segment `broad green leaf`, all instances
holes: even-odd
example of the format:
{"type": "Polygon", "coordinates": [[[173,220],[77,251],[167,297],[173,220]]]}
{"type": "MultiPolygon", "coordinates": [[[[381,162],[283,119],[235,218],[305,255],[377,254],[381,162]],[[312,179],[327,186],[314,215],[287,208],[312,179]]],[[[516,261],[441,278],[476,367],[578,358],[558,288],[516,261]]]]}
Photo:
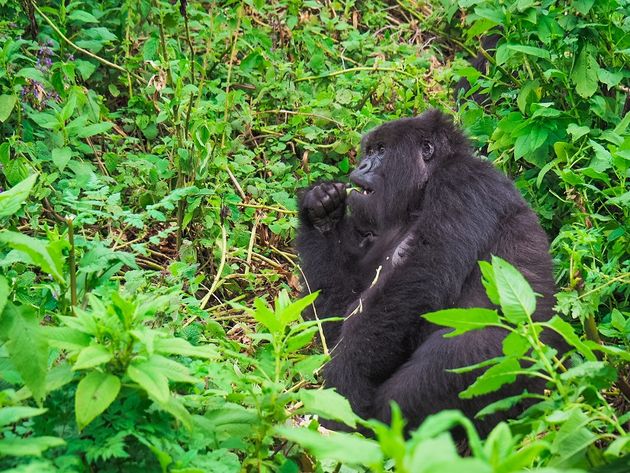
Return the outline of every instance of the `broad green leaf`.
{"type": "Polygon", "coordinates": [[[74,364],[72,369],[76,370],[92,368],[108,362],[113,358],[113,354],[104,346],[99,344],[97,345],[93,345],[83,348],[80,352],[75,363],[74,364]]]}
{"type": "Polygon", "coordinates": [[[3,314],[3,319],[7,319],[10,327],[8,331],[8,340],[5,345],[9,354],[12,363],[33,395],[36,400],[40,405],[45,396],[46,379],[48,362],[49,347],[44,333],[39,324],[39,320],[33,309],[26,306],[16,306],[8,303],[3,314]]]}
{"type": "Polygon", "coordinates": [[[496,466],[494,472],[497,473],[508,473],[524,471],[529,471],[535,461],[541,457],[541,453],[551,448],[547,442],[537,441],[535,443],[526,445],[521,449],[514,453],[513,453],[496,466]]]}
{"type": "Polygon", "coordinates": [[[545,59],[550,59],[550,54],[548,50],[536,47],[523,45],[513,44],[506,44],[507,49],[525,54],[531,56],[537,57],[545,59]]]}
{"type": "Polygon", "coordinates": [[[106,410],[117,397],[121,387],[120,379],[114,375],[97,371],[92,371],[78,383],[75,399],[75,405],[76,421],[81,430],[99,415],[106,410]]]}
{"type": "Polygon", "coordinates": [[[286,306],[278,312],[277,316],[282,326],[285,327],[290,323],[298,319],[303,310],[314,302],[318,295],[318,292],[315,292],[293,302],[286,306]]]}
{"type": "Polygon", "coordinates": [[[572,141],[576,141],[583,136],[589,133],[590,132],[590,128],[586,126],[579,126],[574,123],[572,123],[567,126],[567,131],[572,137],[572,141]]]}
{"type": "Polygon", "coordinates": [[[276,317],[275,313],[267,306],[264,300],[257,298],[254,302],[255,311],[253,312],[253,316],[256,321],[260,323],[267,328],[270,332],[275,334],[282,333],[284,328],[280,322],[276,317]]]}
{"type": "Polygon", "coordinates": [[[72,351],[79,351],[86,347],[90,344],[92,337],[82,331],[67,327],[62,327],[46,326],[41,329],[43,329],[51,347],[72,351]]]}
{"type": "Polygon", "coordinates": [[[20,420],[25,419],[45,413],[48,410],[44,408],[36,408],[24,406],[13,406],[7,407],[0,408],[0,426],[4,426],[9,424],[14,423],[20,420]]]}
{"type": "Polygon", "coordinates": [[[5,122],[9,117],[17,102],[17,96],[13,95],[0,95],[0,123],[5,122]]]}
{"type": "Polygon", "coordinates": [[[430,322],[435,324],[453,328],[454,330],[446,334],[445,337],[453,337],[473,330],[477,330],[496,325],[500,323],[499,317],[496,311],[490,309],[480,308],[457,308],[443,310],[421,315],[430,322]]]}
{"type": "Polygon", "coordinates": [[[597,435],[589,430],[586,426],[590,421],[589,417],[577,408],[574,408],[567,420],[562,425],[556,434],[551,446],[551,452],[553,455],[549,462],[549,466],[571,466],[573,457],[585,455],[588,447],[599,438],[597,435]]]}
{"type": "MultiPolygon", "coordinates": [[[[67,363],[63,363],[49,369],[46,378],[45,392],[47,394],[60,388],[73,381],[74,375],[69,364],[67,363]]],[[[23,401],[33,396],[28,387],[24,386],[16,392],[16,399],[22,401],[23,401]]]]}
{"type": "Polygon", "coordinates": [[[529,284],[521,274],[509,263],[499,258],[492,256],[492,262],[498,294],[503,315],[512,323],[517,324],[525,321],[534,313],[536,306],[536,301],[534,293],[529,284]]]}
{"type": "Polygon", "coordinates": [[[190,376],[188,368],[182,364],[160,355],[152,355],[147,361],[143,363],[143,366],[150,366],[157,371],[160,372],[170,380],[176,382],[182,382],[195,384],[201,381],[197,378],[190,376]]]}
{"type": "Polygon", "coordinates": [[[21,206],[28,197],[37,178],[37,175],[33,174],[5,192],[0,193],[0,217],[4,217],[12,215],[19,210],[21,206]]]}
{"type": "Polygon", "coordinates": [[[290,353],[294,352],[299,350],[310,343],[319,330],[318,326],[314,326],[300,331],[296,334],[292,336],[287,340],[286,345],[286,350],[290,353]]]}
{"type": "Polygon", "coordinates": [[[563,320],[559,316],[555,316],[547,322],[540,322],[543,326],[552,329],[563,337],[565,341],[575,348],[589,361],[597,361],[597,358],[590,348],[583,342],[579,338],[571,325],[563,320]]]}
{"type": "Polygon", "coordinates": [[[63,259],[60,250],[56,247],[51,246],[47,241],[36,239],[20,233],[5,230],[0,233],[0,242],[6,244],[12,248],[25,254],[38,266],[45,272],[52,275],[58,282],[64,282],[63,269],[63,259]]]}
{"type": "Polygon", "coordinates": [[[487,295],[490,301],[494,304],[498,306],[500,305],[500,301],[496,285],[494,271],[491,264],[486,261],[479,261],[479,265],[482,275],[482,283],[485,289],[487,295]]]}
{"type": "Polygon", "coordinates": [[[78,130],[77,135],[80,138],[85,138],[89,137],[109,131],[113,126],[113,124],[109,122],[98,123],[89,125],[82,128],[78,130]]]}
{"type": "Polygon", "coordinates": [[[68,147],[64,147],[62,148],[56,148],[52,150],[52,158],[53,162],[59,171],[63,171],[70,160],[72,155],[72,150],[68,147]]]}
{"type": "Polygon", "coordinates": [[[154,340],[154,351],[157,353],[177,355],[202,358],[211,359],[217,358],[218,354],[215,347],[212,345],[200,345],[196,346],[191,344],[186,340],[182,338],[173,337],[163,338],[156,337],[154,340]]]}
{"type": "Polygon", "coordinates": [[[459,394],[459,398],[468,399],[481,395],[496,391],[504,385],[514,382],[518,372],[522,370],[517,359],[513,358],[506,358],[506,359],[490,368],[478,377],[474,383],[464,391],[459,394]]]}
{"type": "Polygon", "coordinates": [[[582,381],[587,381],[596,388],[601,390],[602,389],[610,387],[617,377],[617,373],[614,367],[602,361],[587,361],[576,366],[572,366],[565,372],[561,373],[560,378],[567,381],[575,380],[582,381]]]}
{"type": "Polygon", "coordinates": [[[15,456],[41,456],[43,452],[48,449],[65,445],[65,441],[61,438],[49,436],[40,436],[42,437],[14,438],[4,439],[0,440],[0,456],[8,455],[15,456]]]}
{"type": "Polygon", "coordinates": [[[162,371],[154,366],[146,362],[134,362],[128,366],[127,371],[129,378],[135,382],[146,391],[149,396],[158,402],[164,404],[168,402],[170,395],[168,379],[162,371]]]}
{"type": "Polygon", "coordinates": [[[75,10],[67,16],[69,20],[87,23],[98,23],[97,18],[93,15],[85,11],[81,10],[75,10]]]}
{"type": "MultiPolygon", "coordinates": [[[[8,300],[10,293],[10,288],[7,281],[5,277],[0,275],[0,319],[4,308],[8,300]]],[[[0,337],[0,340],[2,340],[2,337],[0,337]]]]}
{"type": "Polygon", "coordinates": [[[382,460],[382,454],[377,442],[352,434],[333,432],[325,436],[317,432],[306,429],[298,429],[286,427],[276,427],[275,430],[277,435],[298,444],[319,459],[326,459],[353,465],[378,466],[382,460]]]}
{"type": "Polygon", "coordinates": [[[514,447],[514,439],[508,426],[505,422],[500,422],[491,431],[486,439],[484,446],[484,452],[486,457],[492,465],[495,465],[511,453],[514,447]]]}
{"type": "Polygon", "coordinates": [[[518,395],[509,397],[492,403],[485,406],[485,407],[475,414],[475,418],[483,418],[486,416],[493,414],[497,412],[506,411],[510,409],[516,405],[522,400],[527,398],[527,394],[520,394],[518,395]]]}
{"type": "Polygon", "coordinates": [[[526,353],[530,347],[530,345],[526,337],[517,332],[511,332],[503,339],[502,350],[504,355],[509,356],[520,357],[526,353]]]}
{"type": "Polygon", "coordinates": [[[433,438],[444,432],[449,431],[460,425],[464,430],[468,440],[468,444],[474,456],[479,457],[483,457],[483,452],[481,440],[471,420],[464,416],[462,412],[454,410],[445,410],[427,417],[417,430],[411,436],[413,442],[424,441],[422,440],[433,438]]]}
{"type": "Polygon", "coordinates": [[[307,413],[311,414],[316,414],[324,418],[342,422],[351,427],[355,428],[357,416],[354,413],[347,399],[332,389],[321,389],[319,390],[302,390],[299,395],[302,402],[307,413]]]}
{"type": "Polygon", "coordinates": [[[597,62],[590,52],[590,48],[586,47],[583,47],[576,60],[574,68],[571,74],[571,81],[575,84],[577,93],[584,98],[590,97],[597,91],[598,85],[597,73],[599,69],[597,62]]]}

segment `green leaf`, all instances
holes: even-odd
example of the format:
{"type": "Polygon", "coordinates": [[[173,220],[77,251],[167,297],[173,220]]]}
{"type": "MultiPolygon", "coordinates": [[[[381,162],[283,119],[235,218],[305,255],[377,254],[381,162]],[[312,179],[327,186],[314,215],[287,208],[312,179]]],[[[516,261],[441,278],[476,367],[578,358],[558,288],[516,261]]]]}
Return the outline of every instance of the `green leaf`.
{"type": "Polygon", "coordinates": [[[127,369],[127,374],[131,380],[135,382],[146,391],[149,396],[159,403],[164,404],[168,402],[170,395],[168,379],[160,369],[146,362],[135,362],[129,365],[127,369]]]}
{"type": "Polygon", "coordinates": [[[293,302],[286,306],[278,312],[277,316],[282,326],[285,327],[290,323],[298,319],[303,310],[314,302],[318,295],[318,292],[315,292],[293,302]]]}
{"type": "Polygon", "coordinates": [[[88,23],[98,23],[98,19],[91,14],[85,11],[81,10],[75,10],[68,15],[68,19],[79,22],[88,23]]]}
{"type": "Polygon", "coordinates": [[[79,138],[85,138],[89,137],[106,132],[112,128],[113,124],[109,122],[98,123],[89,125],[82,128],[76,133],[79,138]]]}
{"type": "Polygon", "coordinates": [[[11,113],[17,102],[17,96],[13,95],[0,95],[0,123],[4,122],[10,117],[11,113]]]}
{"type": "Polygon", "coordinates": [[[575,63],[574,69],[571,73],[571,79],[575,85],[577,93],[582,97],[585,98],[591,97],[597,90],[598,84],[597,72],[599,69],[597,62],[590,52],[588,47],[583,47],[575,63]]]}
{"type": "Polygon", "coordinates": [[[506,319],[515,324],[526,321],[534,312],[536,307],[536,301],[534,293],[529,284],[516,268],[504,260],[494,256],[492,256],[492,262],[498,294],[502,311],[506,319]]]}
{"type": "Polygon", "coordinates": [[[17,456],[41,456],[47,449],[65,445],[65,441],[61,438],[49,436],[40,436],[42,437],[19,438],[0,439],[0,456],[6,455],[17,456]]]}
{"type": "Polygon", "coordinates": [[[158,337],[154,339],[154,351],[157,353],[177,355],[202,358],[210,359],[214,359],[219,356],[216,348],[212,345],[203,345],[195,346],[191,344],[186,340],[182,338],[175,337],[161,338],[158,337]]]}
{"type": "Polygon", "coordinates": [[[8,340],[5,345],[12,363],[33,395],[36,401],[41,405],[46,393],[46,376],[48,364],[49,345],[39,324],[39,320],[34,310],[26,306],[18,306],[8,303],[2,315],[2,322],[8,326],[8,340]]]}
{"type": "Polygon", "coordinates": [[[62,148],[56,148],[52,150],[52,158],[53,162],[57,168],[61,171],[63,171],[70,160],[72,156],[72,150],[66,146],[62,148]]]}
{"type": "Polygon", "coordinates": [[[160,355],[152,355],[142,366],[151,366],[156,372],[160,372],[170,380],[174,382],[180,382],[196,384],[200,382],[199,379],[189,375],[189,369],[184,365],[160,355]]]}
{"type": "Polygon", "coordinates": [[[548,50],[531,46],[522,45],[514,44],[506,44],[507,49],[525,54],[531,56],[537,57],[545,59],[550,59],[550,54],[548,50]]]}
{"type": "Polygon", "coordinates": [[[82,349],[79,354],[76,361],[73,366],[72,370],[76,370],[92,368],[108,362],[113,358],[113,354],[105,347],[99,344],[100,345],[92,345],[82,349]]]}
{"type": "Polygon", "coordinates": [[[286,427],[276,427],[275,431],[279,436],[298,444],[319,459],[325,459],[353,465],[360,465],[377,467],[382,462],[382,454],[377,442],[352,434],[333,432],[325,436],[308,429],[297,429],[286,427]]]}
{"type": "Polygon", "coordinates": [[[477,330],[485,328],[491,325],[496,325],[500,323],[499,317],[496,311],[490,309],[480,308],[457,308],[443,310],[421,315],[430,322],[435,324],[453,328],[455,330],[445,335],[445,337],[453,337],[473,330],[477,330]]]}
{"type": "Polygon", "coordinates": [[[583,381],[587,381],[596,388],[600,390],[610,387],[617,377],[617,373],[614,367],[602,361],[587,361],[579,365],[570,367],[566,372],[561,373],[560,378],[566,381],[578,380],[578,382],[583,381]]]}
{"type": "Polygon", "coordinates": [[[37,179],[37,175],[33,174],[22,181],[7,191],[0,193],[0,217],[4,217],[12,215],[19,210],[21,206],[28,197],[37,179]]]}
{"type": "Polygon", "coordinates": [[[590,128],[586,126],[579,126],[574,123],[572,123],[567,126],[567,131],[572,137],[572,141],[574,142],[576,141],[583,136],[589,133],[590,132],[590,128]]]}
{"type": "Polygon", "coordinates": [[[301,401],[304,403],[305,412],[312,414],[316,414],[324,418],[342,422],[355,429],[357,416],[354,413],[347,399],[332,389],[322,389],[320,390],[303,390],[299,393],[301,401]]]}
{"type": "Polygon", "coordinates": [[[490,368],[478,377],[474,383],[464,391],[460,393],[459,397],[463,399],[469,399],[481,395],[496,391],[504,385],[514,382],[518,372],[522,370],[517,359],[513,358],[506,358],[506,359],[490,368]]]}
{"type": "Polygon", "coordinates": [[[117,397],[121,387],[120,379],[114,375],[97,371],[92,371],[78,383],[75,399],[75,406],[76,420],[80,430],[86,426],[99,415],[106,410],[117,397]]]}
{"type": "Polygon", "coordinates": [[[25,419],[45,413],[48,410],[44,408],[37,408],[22,406],[13,406],[11,407],[6,407],[0,408],[0,426],[5,426],[16,422],[20,420],[25,419]]]}
{"type": "MultiPolygon", "coordinates": [[[[0,275],[0,318],[1,318],[2,313],[7,302],[10,294],[10,288],[6,279],[4,276],[0,275]]],[[[0,340],[4,339],[0,336],[0,340]]]]}
{"type": "Polygon", "coordinates": [[[575,348],[589,361],[597,361],[597,358],[589,347],[579,339],[571,325],[563,320],[559,316],[555,316],[547,322],[540,322],[543,326],[552,329],[563,337],[565,341],[575,348]]]}
{"type": "Polygon", "coordinates": [[[46,241],[33,238],[20,233],[8,231],[2,231],[0,234],[0,242],[4,243],[14,249],[26,254],[34,264],[38,266],[45,272],[51,275],[59,282],[64,282],[63,269],[63,260],[59,246],[53,246],[46,241]]]}
{"type": "Polygon", "coordinates": [[[526,353],[530,347],[530,345],[526,337],[517,332],[511,332],[503,339],[502,350],[505,356],[509,356],[520,357],[526,353]]]}
{"type": "Polygon", "coordinates": [[[79,351],[86,347],[90,344],[92,337],[82,331],[67,327],[62,327],[47,326],[42,327],[51,347],[72,351],[79,351]]]}
{"type": "Polygon", "coordinates": [[[586,454],[586,449],[599,438],[585,426],[590,422],[590,418],[576,407],[567,419],[557,432],[551,447],[551,453],[554,455],[549,462],[549,466],[573,466],[572,458],[578,456],[582,456],[586,454]]]}

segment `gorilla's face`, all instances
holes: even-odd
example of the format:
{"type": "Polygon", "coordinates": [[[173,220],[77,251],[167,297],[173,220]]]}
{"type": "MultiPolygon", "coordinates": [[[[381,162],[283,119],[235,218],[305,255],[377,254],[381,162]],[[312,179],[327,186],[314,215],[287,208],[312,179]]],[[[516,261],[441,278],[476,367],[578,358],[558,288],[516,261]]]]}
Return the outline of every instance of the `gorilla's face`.
{"type": "Polygon", "coordinates": [[[361,190],[353,190],[348,197],[348,204],[353,215],[368,226],[376,230],[387,226],[394,222],[399,223],[407,221],[411,213],[421,205],[424,187],[437,166],[450,154],[450,149],[444,136],[453,126],[448,118],[436,111],[429,111],[415,118],[399,120],[387,123],[371,131],[363,137],[361,145],[361,160],[358,166],[350,175],[349,180],[361,190]]]}

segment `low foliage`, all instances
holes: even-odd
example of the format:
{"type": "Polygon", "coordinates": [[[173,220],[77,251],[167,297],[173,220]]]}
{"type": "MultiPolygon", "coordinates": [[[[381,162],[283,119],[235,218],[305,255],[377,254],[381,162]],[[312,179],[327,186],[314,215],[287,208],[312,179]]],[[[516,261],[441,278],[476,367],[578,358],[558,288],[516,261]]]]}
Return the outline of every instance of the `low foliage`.
{"type": "Polygon", "coordinates": [[[536,467],[548,472],[628,470],[629,424],[630,263],[628,171],[630,167],[629,100],[630,13],[627,1],[487,0],[330,2],[288,0],[199,2],[148,0],[118,2],[3,0],[0,9],[0,469],[13,472],[135,471],[194,472],[278,471],[517,472],[536,467]],[[502,259],[481,263],[486,291],[498,310],[455,309],[424,315],[428,320],[453,329],[452,336],[492,324],[508,330],[503,356],[483,363],[488,369],[461,396],[489,393],[519,376],[535,376],[548,382],[545,395],[527,394],[486,406],[480,417],[527,399],[530,406],[514,421],[499,424],[486,439],[480,439],[469,419],[449,410],[430,418],[406,440],[397,408],[391,426],[355,417],[344,397],[319,386],[318,371],[329,355],[312,346],[320,324],[301,320],[300,313],[316,296],[296,300],[300,269],[290,245],[296,228],[295,189],[318,179],[342,179],[354,162],[361,132],[386,120],[417,113],[431,106],[452,110],[477,147],[515,180],[551,236],[559,289],[557,316],[545,323],[531,321],[537,298],[523,277],[502,259]],[[316,416],[332,419],[374,434],[320,433],[316,416]],[[480,71],[466,62],[491,35],[499,39],[496,51],[483,51],[486,64],[480,71]],[[571,350],[562,356],[540,342],[546,330],[560,334],[571,350]],[[454,111],[453,86],[463,76],[471,85],[454,111]],[[448,434],[455,427],[466,433],[468,457],[448,434]]]}

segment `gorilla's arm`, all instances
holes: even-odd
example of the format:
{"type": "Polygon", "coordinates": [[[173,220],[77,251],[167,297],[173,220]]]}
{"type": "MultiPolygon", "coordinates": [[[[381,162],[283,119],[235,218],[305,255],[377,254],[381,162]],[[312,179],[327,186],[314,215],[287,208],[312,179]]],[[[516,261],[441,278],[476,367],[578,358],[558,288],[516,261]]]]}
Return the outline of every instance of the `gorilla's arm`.
{"type": "MultiPolygon", "coordinates": [[[[345,214],[345,201],[346,195],[345,186],[340,183],[325,182],[304,190],[298,196],[300,223],[296,244],[300,256],[306,292],[322,291],[315,302],[315,309],[319,317],[344,316],[348,306],[356,297],[359,285],[355,263],[359,240],[351,218],[345,214]]],[[[323,324],[327,345],[332,346],[337,339],[342,323],[336,322],[323,324]]],[[[306,318],[314,315],[307,313],[306,318]]]]}
{"type": "Polygon", "coordinates": [[[425,204],[412,225],[413,240],[407,249],[408,253],[397,266],[391,266],[392,257],[385,263],[375,284],[362,293],[361,298],[354,304],[357,309],[343,323],[340,340],[333,351],[331,361],[325,366],[325,378],[329,386],[334,387],[350,400],[352,406],[359,415],[368,417],[383,407],[373,405],[376,388],[392,375],[410,357],[413,352],[436,328],[419,317],[424,313],[453,306],[458,298],[465,280],[490,245],[499,228],[501,217],[507,205],[513,208],[520,202],[506,182],[482,167],[475,170],[463,169],[447,169],[444,180],[436,176],[427,188],[425,204]]]}

